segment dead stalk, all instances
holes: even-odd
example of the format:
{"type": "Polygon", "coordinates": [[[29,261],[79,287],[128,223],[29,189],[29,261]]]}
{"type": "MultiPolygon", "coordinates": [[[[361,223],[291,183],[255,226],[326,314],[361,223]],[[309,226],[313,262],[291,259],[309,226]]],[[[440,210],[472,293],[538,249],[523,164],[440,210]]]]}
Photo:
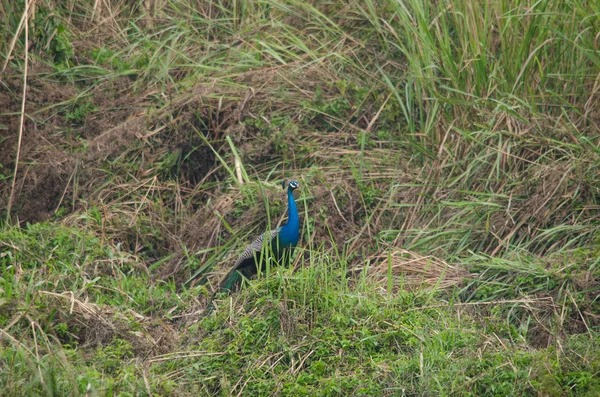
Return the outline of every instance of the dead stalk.
{"type": "Polygon", "coordinates": [[[25,35],[24,58],[23,87],[22,95],[21,112],[18,135],[17,154],[16,154],[14,171],[11,185],[11,189],[7,209],[7,215],[6,222],[10,222],[10,215],[14,197],[15,187],[22,142],[26,97],[28,66],[28,51],[29,41],[28,32],[29,34],[28,25],[28,20],[29,4],[26,0],[24,14],[25,22],[25,35]]]}

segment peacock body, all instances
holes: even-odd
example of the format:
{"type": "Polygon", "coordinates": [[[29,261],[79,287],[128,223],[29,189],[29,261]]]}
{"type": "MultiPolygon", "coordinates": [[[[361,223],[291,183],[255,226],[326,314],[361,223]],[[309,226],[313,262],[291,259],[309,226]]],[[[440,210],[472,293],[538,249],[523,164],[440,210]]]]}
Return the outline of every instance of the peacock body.
{"type": "Polygon", "coordinates": [[[252,242],[238,258],[233,267],[228,273],[220,284],[217,292],[234,292],[239,288],[244,277],[249,279],[255,276],[262,267],[266,261],[265,256],[271,257],[276,264],[288,265],[294,250],[299,240],[299,216],[293,193],[300,185],[297,181],[293,180],[287,184],[288,212],[288,219],[286,224],[279,228],[262,234],[252,242]]]}

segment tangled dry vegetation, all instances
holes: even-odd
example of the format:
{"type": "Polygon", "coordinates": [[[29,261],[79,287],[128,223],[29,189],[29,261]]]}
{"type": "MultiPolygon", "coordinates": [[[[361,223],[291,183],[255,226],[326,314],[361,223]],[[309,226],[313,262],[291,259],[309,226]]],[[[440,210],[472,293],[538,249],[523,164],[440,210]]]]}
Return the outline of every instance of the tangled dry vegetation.
{"type": "Polygon", "coordinates": [[[441,1],[426,6],[418,2],[239,2],[188,0],[140,2],[28,1],[34,9],[24,18],[25,1],[0,2],[1,32],[16,40],[0,42],[3,68],[0,84],[0,261],[4,267],[0,319],[3,337],[31,358],[30,385],[0,381],[10,392],[50,390],[41,362],[59,345],[58,367],[94,368],[109,375],[80,375],[80,393],[90,384],[100,393],[112,390],[161,394],[389,394],[434,395],[437,387],[461,395],[557,395],[595,393],[600,360],[597,343],[580,344],[578,337],[597,338],[600,325],[598,240],[600,236],[600,101],[597,5],[510,0],[499,2],[441,1]],[[301,247],[293,271],[259,282],[241,296],[221,300],[215,318],[200,316],[213,287],[251,237],[284,221],[286,204],[278,183],[284,178],[298,178],[303,186],[297,198],[302,220],[301,247]],[[563,364],[574,356],[583,354],[582,364],[563,364]],[[373,384],[356,384],[350,377],[373,379],[373,384]],[[339,364],[350,376],[329,372],[339,364]],[[27,43],[21,19],[29,21],[27,43]],[[140,384],[127,380],[142,373],[140,384]],[[377,362],[367,369],[356,362],[377,362]]]}

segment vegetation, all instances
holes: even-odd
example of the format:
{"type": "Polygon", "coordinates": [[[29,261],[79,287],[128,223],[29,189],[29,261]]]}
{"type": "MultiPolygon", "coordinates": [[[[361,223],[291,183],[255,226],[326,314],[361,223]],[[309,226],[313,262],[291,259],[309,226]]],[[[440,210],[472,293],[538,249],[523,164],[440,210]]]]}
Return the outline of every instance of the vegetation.
{"type": "Polygon", "coordinates": [[[40,395],[187,395],[596,396],[600,394],[600,110],[599,3],[574,0],[418,1],[177,0],[118,2],[0,0],[0,130],[0,394],[7,396],[40,395]],[[271,269],[237,295],[219,297],[212,315],[202,316],[209,295],[251,237],[284,221],[286,200],[279,183],[283,178],[300,180],[301,241],[292,269],[271,269]]]}

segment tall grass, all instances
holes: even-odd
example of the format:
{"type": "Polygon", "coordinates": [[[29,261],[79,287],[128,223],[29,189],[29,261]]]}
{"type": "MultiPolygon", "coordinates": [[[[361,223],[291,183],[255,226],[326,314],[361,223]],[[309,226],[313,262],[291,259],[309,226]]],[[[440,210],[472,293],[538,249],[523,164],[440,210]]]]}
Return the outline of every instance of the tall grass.
{"type": "Polygon", "coordinates": [[[344,1],[340,2],[187,0],[128,2],[36,1],[29,19],[30,42],[26,44],[19,28],[24,1],[0,1],[0,59],[8,64],[1,83],[0,180],[14,183],[0,185],[0,203],[15,193],[12,216],[23,228],[2,224],[0,243],[1,282],[0,325],[6,349],[0,355],[0,384],[10,394],[120,393],[174,395],[244,394],[417,395],[589,395],[598,391],[598,257],[600,177],[599,4],[581,1],[344,1]],[[214,316],[199,317],[213,286],[253,235],[275,226],[285,217],[285,201],[276,180],[298,178],[303,187],[296,197],[303,214],[302,241],[292,270],[273,272],[240,294],[218,301],[214,316]],[[18,109],[25,47],[31,57],[22,158],[14,181],[15,144],[10,128],[18,109]]]}

